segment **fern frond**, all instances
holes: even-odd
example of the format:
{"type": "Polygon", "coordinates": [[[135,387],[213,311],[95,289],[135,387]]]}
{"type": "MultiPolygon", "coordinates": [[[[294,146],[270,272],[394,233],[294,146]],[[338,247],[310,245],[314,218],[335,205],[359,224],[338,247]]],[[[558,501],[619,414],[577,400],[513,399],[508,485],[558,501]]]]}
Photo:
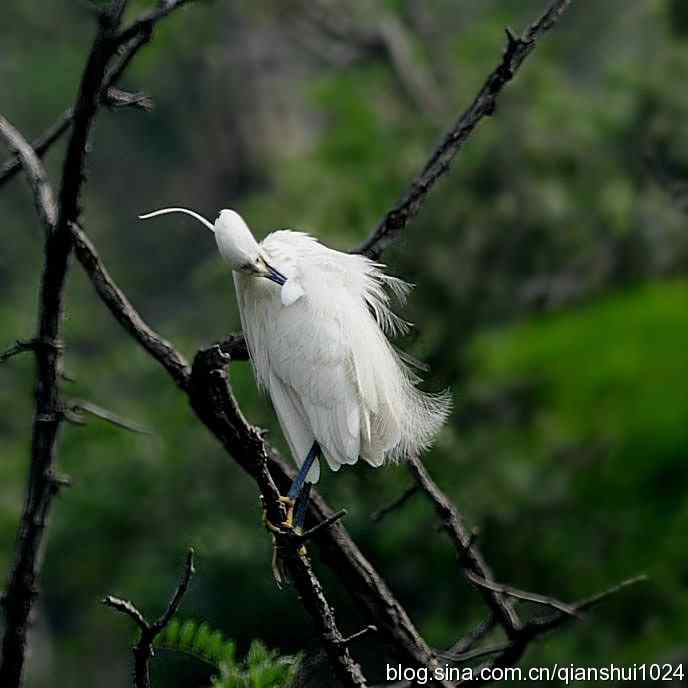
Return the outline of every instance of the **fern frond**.
{"type": "Polygon", "coordinates": [[[244,660],[239,662],[236,658],[236,646],[234,641],[225,638],[219,630],[214,630],[205,622],[190,620],[180,621],[174,618],[158,636],[154,642],[154,647],[163,650],[182,652],[215,667],[218,673],[212,678],[211,688],[288,688],[292,683],[297,673],[300,660],[298,656],[280,656],[276,650],[270,650],[259,640],[253,641],[244,660]]]}

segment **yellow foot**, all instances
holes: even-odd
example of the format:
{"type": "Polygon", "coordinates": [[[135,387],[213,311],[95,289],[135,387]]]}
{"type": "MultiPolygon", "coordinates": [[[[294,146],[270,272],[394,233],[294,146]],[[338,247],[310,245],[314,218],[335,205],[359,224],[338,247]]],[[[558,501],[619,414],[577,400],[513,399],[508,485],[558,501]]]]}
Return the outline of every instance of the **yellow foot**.
{"type": "Polygon", "coordinates": [[[280,496],[279,501],[287,507],[287,513],[286,520],[280,525],[284,528],[289,529],[293,529],[293,521],[294,513],[295,501],[290,498],[286,496],[280,496]]]}
{"type": "MultiPolygon", "coordinates": [[[[287,568],[285,564],[285,555],[288,556],[285,544],[292,538],[298,538],[303,532],[301,528],[295,528],[293,522],[295,501],[281,495],[278,500],[287,507],[287,515],[285,521],[278,526],[271,522],[267,515],[264,503],[261,498],[263,514],[263,523],[267,530],[271,532],[273,544],[272,563],[273,577],[280,588],[288,581],[287,568]]],[[[305,545],[301,543],[296,549],[296,553],[303,558],[307,553],[305,545]]]]}

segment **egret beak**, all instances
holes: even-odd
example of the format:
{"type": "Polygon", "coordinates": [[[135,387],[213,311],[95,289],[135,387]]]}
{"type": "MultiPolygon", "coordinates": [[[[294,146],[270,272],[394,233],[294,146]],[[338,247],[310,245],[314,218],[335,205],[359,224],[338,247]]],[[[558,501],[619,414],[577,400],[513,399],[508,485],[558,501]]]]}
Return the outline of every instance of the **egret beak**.
{"type": "Polygon", "coordinates": [[[263,261],[265,266],[266,271],[263,276],[277,284],[282,286],[286,283],[287,279],[283,274],[273,267],[266,261],[263,261]]]}

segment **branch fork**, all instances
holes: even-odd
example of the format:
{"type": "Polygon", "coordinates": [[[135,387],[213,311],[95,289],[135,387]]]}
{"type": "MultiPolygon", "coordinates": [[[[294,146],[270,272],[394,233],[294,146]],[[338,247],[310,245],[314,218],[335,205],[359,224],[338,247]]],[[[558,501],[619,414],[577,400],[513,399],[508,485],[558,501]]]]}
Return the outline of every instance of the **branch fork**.
{"type": "Polygon", "coordinates": [[[153,644],[156,638],[170,622],[178,610],[187,591],[192,577],[195,572],[193,548],[189,548],[181,578],[167,607],[161,616],[156,620],[152,622],[147,621],[144,616],[132,602],[108,594],[102,601],[104,605],[124,614],[133,620],[140,630],[139,640],[132,649],[134,657],[134,680],[135,688],[151,688],[149,666],[150,660],[154,655],[153,644]]]}

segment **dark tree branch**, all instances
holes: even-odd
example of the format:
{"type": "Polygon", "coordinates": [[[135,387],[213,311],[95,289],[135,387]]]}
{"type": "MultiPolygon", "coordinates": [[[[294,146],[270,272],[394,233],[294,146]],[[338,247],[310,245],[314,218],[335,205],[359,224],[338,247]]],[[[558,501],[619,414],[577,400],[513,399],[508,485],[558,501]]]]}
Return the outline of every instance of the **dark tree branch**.
{"type": "Polygon", "coordinates": [[[577,618],[581,617],[574,608],[554,598],[538,594],[520,590],[510,586],[483,579],[470,571],[466,571],[466,576],[471,582],[478,586],[505,596],[520,600],[528,601],[540,605],[549,607],[553,609],[577,618]]]}
{"type": "Polygon", "coordinates": [[[153,622],[148,622],[143,615],[132,602],[109,595],[103,599],[103,604],[130,617],[136,624],[140,631],[140,636],[138,641],[132,649],[134,657],[134,684],[136,688],[151,688],[149,667],[150,661],[154,654],[153,645],[156,638],[170,622],[178,610],[194,573],[194,550],[190,548],[187,555],[183,572],[179,583],[168,606],[159,619],[153,622]]]}
{"type": "MultiPolygon", "coordinates": [[[[454,543],[461,565],[483,581],[492,581],[493,575],[473,541],[473,536],[465,526],[463,518],[449,499],[434,482],[419,459],[415,456],[408,464],[411,474],[433,503],[443,529],[454,543]]],[[[503,627],[508,637],[513,638],[521,628],[521,622],[511,601],[500,592],[483,586],[478,587],[495,617],[503,627]]]]}
{"type": "MultiPolygon", "coordinates": [[[[41,136],[31,143],[31,147],[36,155],[40,158],[71,128],[74,117],[74,108],[68,108],[41,136]]],[[[116,109],[127,107],[139,108],[145,111],[151,111],[153,103],[151,99],[143,93],[131,93],[112,86],[106,90],[101,103],[109,108],[116,109]]],[[[0,186],[11,179],[21,169],[22,165],[19,156],[15,155],[6,160],[0,168],[0,186]]],[[[111,83],[116,80],[110,79],[111,83]]]]}
{"type": "Polygon", "coordinates": [[[244,361],[249,360],[249,355],[245,339],[241,333],[229,335],[219,343],[221,351],[229,356],[234,361],[244,361]]]}
{"type": "MultiPolygon", "coordinates": [[[[46,176],[38,159],[25,141],[16,146],[18,133],[14,132],[15,144],[33,187],[38,211],[47,229],[44,266],[39,301],[38,341],[51,342],[57,346],[35,348],[37,366],[36,403],[33,428],[31,460],[24,510],[17,536],[16,553],[8,584],[4,606],[6,621],[0,670],[0,685],[9,688],[21,687],[25,661],[29,616],[37,593],[45,528],[53,498],[57,492],[54,477],[57,439],[62,417],[59,383],[62,368],[61,337],[64,293],[71,243],[69,224],[77,219],[79,212],[78,198],[83,183],[87,141],[97,109],[98,98],[107,65],[110,37],[117,24],[110,19],[102,19],[81,80],[74,113],[74,123],[65,158],[59,201],[59,209],[56,215],[46,176]]],[[[122,3],[113,3],[113,17],[119,17],[122,3]]]]}
{"type": "Polygon", "coordinates": [[[149,33],[153,28],[155,24],[173,12],[187,4],[190,4],[194,0],[161,0],[158,4],[157,8],[140,17],[128,27],[122,30],[117,37],[117,42],[121,44],[125,43],[138,36],[149,33]]]}
{"type": "Polygon", "coordinates": [[[123,71],[116,68],[108,76],[108,69],[117,48],[116,34],[128,0],[112,0],[107,10],[100,15],[98,28],[80,82],[72,117],[72,126],[63,163],[58,205],[56,210],[46,175],[36,154],[21,135],[4,120],[0,121],[0,133],[17,153],[31,184],[38,213],[47,229],[44,264],[39,297],[38,332],[34,342],[37,372],[31,458],[24,508],[16,539],[16,550],[4,599],[5,623],[0,670],[0,684],[5,688],[21,688],[25,662],[29,619],[38,590],[45,530],[52,502],[63,482],[55,476],[56,444],[64,412],[59,386],[62,375],[62,353],[61,340],[65,285],[73,242],[72,227],[77,224],[80,213],[80,196],[84,180],[89,138],[98,109],[108,88],[123,71]]]}
{"type": "Polygon", "coordinates": [[[368,625],[359,631],[345,638],[340,641],[342,644],[349,645],[370,633],[374,633],[377,632],[377,627],[373,625],[368,625]]]}
{"type": "MultiPolygon", "coordinates": [[[[275,524],[283,522],[285,517],[283,506],[279,500],[280,493],[268,468],[268,453],[260,432],[246,421],[232,393],[226,368],[230,358],[216,345],[198,352],[194,360],[188,392],[191,405],[198,416],[218,438],[234,458],[256,481],[269,522],[275,524]]],[[[364,687],[366,683],[359,666],[352,658],[335,621],[334,613],[324,595],[321,585],[300,545],[289,534],[275,535],[277,550],[305,608],[312,617],[327,654],[339,679],[344,686],[364,687]]]]}
{"type": "Polygon", "coordinates": [[[343,686],[350,686],[360,688],[365,688],[367,683],[359,665],[350,655],[347,639],[340,632],[336,624],[334,612],[326,599],[321,585],[312,568],[310,561],[307,556],[292,548],[291,552],[283,553],[285,557],[289,575],[305,608],[313,620],[328,657],[339,680],[343,686]]]}
{"type": "Polygon", "coordinates": [[[419,489],[418,485],[411,485],[396,499],[392,502],[376,511],[370,517],[373,522],[378,523],[384,519],[387,515],[400,508],[417,493],[419,489]]]}
{"type": "MultiPolygon", "coordinates": [[[[549,616],[532,618],[523,626],[515,637],[501,647],[489,648],[491,654],[495,649],[498,653],[496,658],[487,664],[477,668],[473,671],[474,680],[470,682],[461,682],[456,685],[484,685],[489,682],[480,676],[481,668],[506,667],[515,665],[522,657],[530,644],[548,632],[556,629],[575,618],[569,612],[557,611],[549,616]]],[[[646,575],[639,575],[625,580],[618,584],[602,592],[570,605],[571,610],[578,616],[583,613],[592,609],[608,598],[620,592],[628,587],[647,580],[646,575]]]]}
{"type": "Polygon", "coordinates": [[[404,228],[419,212],[433,186],[449,169],[453,159],[481,120],[485,117],[494,114],[498,95],[513,78],[526,58],[535,47],[539,38],[552,28],[571,3],[571,0],[555,0],[546,12],[519,37],[508,31],[507,36],[508,42],[501,61],[489,76],[475,99],[447,133],[422,170],[412,182],[410,187],[397,203],[385,216],[371,236],[357,248],[356,252],[362,253],[376,260],[390,244],[397,239],[404,228]]]}
{"type": "Polygon", "coordinates": [[[296,535],[297,541],[304,543],[312,538],[324,528],[328,528],[343,518],[347,515],[346,509],[342,509],[304,532],[300,535],[296,535]]]}
{"type": "Polygon", "coordinates": [[[19,354],[28,351],[33,351],[35,347],[33,341],[29,341],[17,340],[14,345],[10,346],[0,354],[0,364],[19,354]]]}
{"type": "MultiPolygon", "coordinates": [[[[30,145],[38,157],[42,157],[48,150],[71,126],[73,118],[73,109],[70,108],[36,140],[30,145]]],[[[12,178],[22,167],[21,159],[16,155],[14,155],[4,163],[0,169],[0,186],[12,178]]]]}
{"type": "Polygon", "coordinates": [[[149,435],[153,434],[151,430],[140,424],[125,418],[94,403],[84,400],[72,400],[64,404],[64,412],[67,419],[82,425],[85,424],[84,413],[90,414],[115,426],[132,432],[149,435]]]}
{"type": "Polygon", "coordinates": [[[90,240],[78,225],[74,224],[71,227],[73,238],[75,254],[89,277],[98,295],[125,330],[156,360],[164,367],[177,385],[183,390],[187,390],[190,374],[190,368],[188,363],[172,345],[161,337],[148,326],[131,304],[125,295],[112,279],[90,240]]]}
{"type": "Polygon", "coordinates": [[[493,615],[489,615],[486,619],[473,629],[465,636],[460,639],[450,648],[446,651],[439,654],[442,659],[453,660],[457,657],[472,650],[495,629],[497,623],[493,615]]]}
{"type": "Polygon", "coordinates": [[[0,133],[17,159],[17,167],[24,169],[27,179],[32,190],[37,214],[48,232],[52,231],[57,219],[57,209],[51,187],[44,169],[35,152],[22,136],[4,117],[0,116],[0,133]]]}

